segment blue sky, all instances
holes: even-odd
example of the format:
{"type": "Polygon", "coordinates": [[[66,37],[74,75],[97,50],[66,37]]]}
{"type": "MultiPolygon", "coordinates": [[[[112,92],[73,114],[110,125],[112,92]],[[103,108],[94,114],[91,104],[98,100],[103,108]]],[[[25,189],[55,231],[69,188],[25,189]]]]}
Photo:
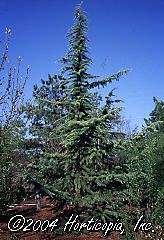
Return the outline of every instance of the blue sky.
{"type": "MultiPolygon", "coordinates": [[[[133,126],[135,125],[142,126],[144,117],[147,117],[154,107],[152,97],[155,96],[158,100],[163,100],[164,94],[164,27],[164,0],[84,0],[83,8],[86,12],[89,19],[89,28],[88,37],[90,41],[89,45],[90,57],[95,61],[91,68],[91,72],[100,76],[105,77],[121,69],[131,69],[128,75],[120,79],[120,81],[107,88],[117,87],[115,94],[125,102],[121,105],[126,108],[123,112],[124,117],[130,120],[133,126]]],[[[10,43],[9,57],[12,65],[16,62],[16,59],[19,55],[23,57],[23,63],[22,72],[25,72],[25,67],[29,64],[31,68],[30,75],[25,92],[26,98],[30,98],[34,84],[39,84],[41,78],[46,79],[48,74],[57,74],[60,67],[58,62],[65,53],[67,49],[67,42],[66,35],[73,22],[73,15],[74,7],[80,2],[77,0],[0,0],[0,40],[4,42],[4,33],[6,27],[10,28],[12,32],[10,43]]],[[[107,93],[108,89],[102,91],[102,94],[107,93]]]]}

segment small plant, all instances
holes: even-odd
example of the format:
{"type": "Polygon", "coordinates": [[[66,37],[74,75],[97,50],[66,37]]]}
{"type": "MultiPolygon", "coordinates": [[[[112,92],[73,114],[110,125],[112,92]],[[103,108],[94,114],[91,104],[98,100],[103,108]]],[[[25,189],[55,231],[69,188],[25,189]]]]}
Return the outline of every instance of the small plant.
{"type": "Polygon", "coordinates": [[[10,238],[9,240],[19,240],[19,239],[14,233],[10,238]]]}

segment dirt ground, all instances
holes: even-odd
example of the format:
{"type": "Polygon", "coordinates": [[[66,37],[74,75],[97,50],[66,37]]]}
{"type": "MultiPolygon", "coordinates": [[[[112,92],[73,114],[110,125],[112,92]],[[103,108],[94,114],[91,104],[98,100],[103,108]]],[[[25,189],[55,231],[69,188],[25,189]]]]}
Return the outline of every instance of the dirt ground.
{"type": "Polygon", "coordinates": [[[11,215],[9,219],[2,219],[0,222],[0,240],[55,240],[100,240],[98,239],[105,240],[119,240],[119,237],[117,233],[117,236],[115,232],[112,236],[105,237],[99,232],[92,232],[85,234],[81,234],[77,235],[67,234],[60,236],[56,236],[50,231],[43,232],[39,231],[34,232],[30,231],[25,231],[13,232],[8,229],[8,223],[11,218],[11,216],[18,215],[22,215],[27,219],[33,219],[34,221],[39,220],[43,221],[48,219],[50,222],[50,220],[55,218],[56,214],[57,213],[53,210],[54,204],[45,198],[45,199],[42,200],[42,206],[43,206],[40,210],[36,210],[35,201],[35,200],[21,202],[19,205],[14,205],[10,206],[9,212],[11,212],[11,215]]]}

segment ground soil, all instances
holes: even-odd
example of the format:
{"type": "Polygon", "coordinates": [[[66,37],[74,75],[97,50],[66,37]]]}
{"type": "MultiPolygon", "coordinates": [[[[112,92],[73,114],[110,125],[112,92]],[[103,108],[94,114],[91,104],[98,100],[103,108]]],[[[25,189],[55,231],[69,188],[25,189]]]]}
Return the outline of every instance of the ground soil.
{"type": "Polygon", "coordinates": [[[9,207],[8,213],[10,213],[10,217],[8,218],[2,219],[0,222],[0,240],[53,240],[100,240],[98,239],[105,240],[119,240],[119,238],[118,234],[114,233],[109,237],[104,237],[102,233],[98,232],[89,232],[91,233],[77,235],[67,234],[60,236],[56,236],[51,232],[50,231],[46,232],[42,232],[40,231],[36,232],[28,231],[24,232],[20,230],[19,232],[12,232],[8,229],[8,225],[9,219],[13,216],[18,214],[23,215],[26,219],[41,220],[49,220],[54,219],[57,214],[54,210],[54,207],[55,203],[49,201],[48,199],[44,198],[42,201],[42,208],[39,210],[36,209],[35,200],[25,201],[22,202],[18,205],[13,205],[9,207]]]}

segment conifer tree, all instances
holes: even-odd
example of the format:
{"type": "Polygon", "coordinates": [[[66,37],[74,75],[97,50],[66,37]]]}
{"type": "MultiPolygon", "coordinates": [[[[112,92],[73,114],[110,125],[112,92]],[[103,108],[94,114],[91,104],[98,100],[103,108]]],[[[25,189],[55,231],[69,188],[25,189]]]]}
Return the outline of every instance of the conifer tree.
{"type": "Polygon", "coordinates": [[[164,132],[164,103],[163,101],[159,101],[154,97],[153,96],[153,100],[155,104],[155,108],[153,110],[149,115],[150,116],[149,119],[145,119],[146,124],[147,126],[151,124],[152,123],[156,123],[154,122],[160,121],[159,123],[159,127],[160,133],[164,132]]]}
{"type": "Polygon", "coordinates": [[[153,98],[155,105],[155,106],[153,110],[149,115],[149,119],[145,119],[145,121],[148,128],[151,124],[154,124],[158,130],[154,133],[151,133],[148,140],[147,139],[147,143],[149,146],[149,150],[150,154],[148,156],[153,166],[152,173],[152,177],[154,186],[154,190],[152,198],[153,202],[153,206],[152,210],[154,219],[153,220],[157,221],[163,228],[164,224],[163,206],[164,200],[164,178],[163,174],[164,168],[164,157],[163,159],[164,153],[164,102],[162,101],[158,101],[155,97],[153,98]],[[151,147],[153,142],[154,143],[153,147],[151,147]]]}
{"type": "Polygon", "coordinates": [[[50,151],[50,152],[55,150],[55,145],[57,148],[57,143],[54,141],[52,136],[51,135],[55,128],[56,128],[55,121],[60,120],[60,119],[64,114],[62,110],[62,104],[57,104],[57,101],[61,100],[62,94],[61,96],[61,91],[59,88],[59,79],[61,79],[61,76],[57,75],[52,76],[48,74],[48,79],[46,80],[41,80],[42,85],[39,87],[36,85],[34,85],[33,97],[33,101],[29,101],[26,105],[26,114],[27,118],[31,120],[31,125],[28,133],[33,135],[33,144],[30,144],[31,140],[30,138],[30,142],[27,139],[26,143],[29,147],[30,148],[34,150],[40,149],[45,152],[46,151],[50,151]]]}
{"type": "MultiPolygon", "coordinates": [[[[88,73],[89,68],[92,61],[88,56],[88,48],[87,46],[88,40],[86,36],[87,28],[87,19],[79,4],[75,10],[74,24],[68,35],[69,39],[69,46],[66,57],[62,58],[63,67],[59,84],[59,89],[61,90],[61,94],[58,99],[49,100],[49,104],[55,104],[56,107],[62,106],[62,114],[56,118],[53,118],[53,124],[55,127],[52,132],[53,139],[60,143],[61,148],[51,152],[44,151],[38,156],[34,164],[31,165],[31,172],[36,180],[40,182],[47,193],[59,199],[63,199],[67,203],[73,202],[79,208],[91,208],[105,220],[105,217],[114,216],[115,214],[113,203],[109,203],[111,197],[116,194],[118,190],[124,188],[123,182],[125,178],[125,174],[124,167],[119,160],[118,151],[115,147],[115,142],[118,134],[113,131],[112,126],[113,122],[117,119],[121,109],[114,106],[114,102],[118,102],[121,100],[113,100],[113,90],[110,91],[103,102],[101,96],[91,90],[98,87],[103,87],[115,80],[119,80],[120,76],[128,72],[127,70],[118,72],[104,79],[100,79],[97,77],[88,73]],[[95,206],[104,203],[104,207],[109,209],[103,210],[95,206]]],[[[38,95],[38,101],[43,103],[45,99],[40,99],[40,95],[38,95]]],[[[45,122],[43,127],[45,128],[45,122]]]]}
{"type": "MultiPolygon", "coordinates": [[[[123,150],[128,173],[128,176],[126,184],[128,190],[127,199],[129,210],[129,216],[136,214],[136,219],[138,218],[137,214],[140,215],[144,214],[145,218],[151,221],[153,225],[160,224],[162,227],[164,223],[163,218],[164,187],[163,168],[164,170],[163,151],[163,144],[164,140],[163,129],[163,101],[159,102],[156,98],[154,98],[155,106],[154,110],[149,114],[150,118],[145,119],[146,125],[139,133],[124,141],[121,143],[124,145],[123,150]],[[139,210],[135,213],[131,212],[134,206],[139,210]]],[[[160,237],[160,232],[156,231],[156,237],[160,237]]],[[[132,218],[130,225],[131,225],[135,218],[132,218]]],[[[155,239],[155,234],[152,238],[155,239]]]]}

